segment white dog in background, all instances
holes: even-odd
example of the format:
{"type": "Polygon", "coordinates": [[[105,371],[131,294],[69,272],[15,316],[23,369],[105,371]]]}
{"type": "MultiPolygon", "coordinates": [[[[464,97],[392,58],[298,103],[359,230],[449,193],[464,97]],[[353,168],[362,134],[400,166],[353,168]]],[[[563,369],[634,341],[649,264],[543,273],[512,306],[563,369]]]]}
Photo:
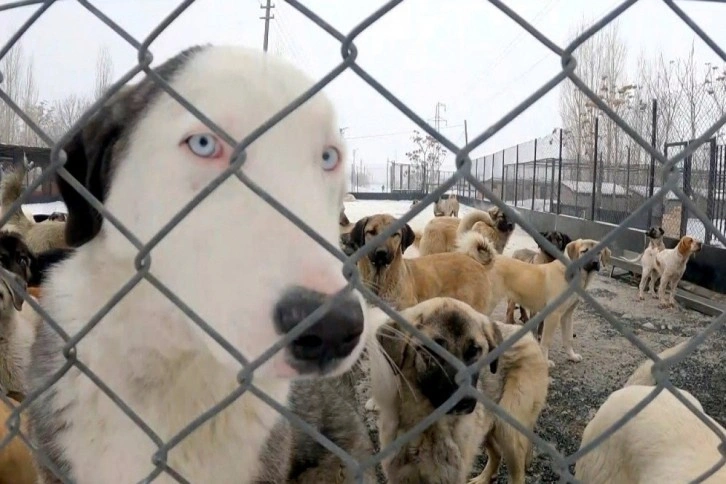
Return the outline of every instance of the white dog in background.
{"type": "MultiPolygon", "coordinates": [[[[164,284],[249,361],[254,361],[331,295],[345,287],[342,263],[234,177],[225,180],[150,251],[150,273],[164,284]]],[[[229,165],[233,149],[148,77],[117,94],[66,147],[66,169],[142,242],[149,242],[165,224],[229,165]]],[[[238,376],[244,366],[148,281],[142,280],[76,345],[77,357],[148,425],[161,441],[168,442],[196,418],[239,388],[238,376]]],[[[139,482],[156,470],[151,458],[159,447],[90,379],[74,367],[31,405],[32,435],[53,464],[78,484],[139,482]]],[[[345,193],[344,149],[332,107],[324,95],[317,94],[246,148],[247,159],[241,171],[291,210],[331,244],[337,246],[339,210],[345,193]]],[[[287,64],[241,47],[207,46],[187,49],[155,70],[174,90],[239,141],[313,85],[310,80],[287,64]]],[[[104,220],[67,182],[58,179],[62,195],[69,210],[66,236],[76,252],[52,269],[43,292],[44,307],[68,334],[75,335],[134,275],[137,250],[108,220],[104,220]]],[[[173,447],[166,458],[168,466],[190,482],[248,483],[257,477],[259,452],[280,414],[248,391],[173,447]]],[[[355,292],[255,371],[253,385],[285,405],[291,379],[343,373],[358,357],[366,335],[361,296],[355,292]]],[[[49,380],[64,365],[63,342],[48,325],[42,325],[32,351],[30,382],[35,388],[49,380]]],[[[43,468],[44,483],[57,482],[50,471],[43,468]]],[[[154,482],[177,482],[164,472],[154,482]]]]}

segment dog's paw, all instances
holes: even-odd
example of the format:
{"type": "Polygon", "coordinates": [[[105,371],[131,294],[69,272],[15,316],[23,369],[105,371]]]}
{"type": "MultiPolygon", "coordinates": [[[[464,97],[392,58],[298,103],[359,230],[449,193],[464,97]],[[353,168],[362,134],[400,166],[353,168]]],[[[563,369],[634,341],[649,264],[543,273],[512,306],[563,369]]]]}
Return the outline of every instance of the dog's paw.
{"type": "Polygon", "coordinates": [[[568,354],[568,360],[569,360],[573,362],[581,362],[583,358],[582,357],[580,354],[572,352],[568,354]]]}
{"type": "Polygon", "coordinates": [[[638,300],[642,300],[641,301],[645,299],[645,298],[644,294],[639,294],[638,296],[638,300]]]}
{"type": "Polygon", "coordinates": [[[377,404],[373,398],[369,398],[366,402],[365,405],[365,409],[368,411],[372,411],[376,412],[380,409],[379,408],[377,404]]]}
{"type": "Polygon", "coordinates": [[[554,368],[556,366],[553,360],[548,360],[548,364],[549,368],[554,368]]]}

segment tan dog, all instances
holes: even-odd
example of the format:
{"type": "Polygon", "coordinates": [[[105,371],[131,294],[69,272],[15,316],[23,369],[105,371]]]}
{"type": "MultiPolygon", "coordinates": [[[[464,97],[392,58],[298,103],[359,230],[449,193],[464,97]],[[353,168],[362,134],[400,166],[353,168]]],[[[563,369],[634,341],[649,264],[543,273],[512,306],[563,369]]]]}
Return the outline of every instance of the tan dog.
{"type": "Polygon", "coordinates": [[[702,247],[702,243],[699,240],[687,235],[682,237],[674,249],[664,249],[656,254],[654,267],[660,279],[660,285],[658,289],[658,295],[661,307],[674,307],[676,303],[675,298],[675,293],[678,285],[686,269],[686,266],[690,256],[700,251],[702,247]],[[670,295],[666,297],[666,291],[670,286],[670,295]]]}
{"type": "Polygon", "coordinates": [[[666,249],[663,240],[665,232],[661,227],[652,227],[645,233],[648,240],[648,244],[644,251],[635,259],[625,259],[633,263],[641,261],[642,270],[639,286],[638,298],[642,301],[645,297],[644,293],[649,280],[650,281],[649,292],[655,296],[655,283],[658,277],[659,277],[655,267],[657,254],[666,249]]]}
{"type": "MultiPolygon", "coordinates": [[[[566,266],[558,259],[546,264],[534,265],[509,257],[499,255],[495,257],[492,281],[492,291],[496,300],[506,297],[534,312],[538,312],[559,296],[569,285],[565,278],[566,266]]],[[[573,294],[555,309],[544,321],[541,342],[541,347],[545,357],[548,358],[548,352],[556,326],[561,325],[563,342],[568,359],[574,362],[582,361],[582,356],[573,351],[573,327],[572,316],[579,302],[579,297],[573,294]]],[[[581,288],[587,288],[596,272],[600,270],[601,264],[606,265],[610,258],[610,249],[604,248],[596,259],[589,262],[582,268],[581,288]]],[[[599,242],[589,239],[578,239],[566,245],[565,254],[573,261],[579,259],[599,242]]],[[[554,362],[549,359],[549,365],[554,368],[554,362]]]]}
{"type": "MultiPolygon", "coordinates": [[[[367,256],[357,262],[363,281],[371,290],[398,310],[405,309],[425,300],[439,296],[453,297],[469,304],[479,311],[489,315],[499,301],[492,298],[490,278],[491,264],[496,253],[490,242],[483,240],[465,241],[458,252],[431,255],[410,259],[404,258],[403,253],[414,242],[415,234],[407,223],[367,256]]],[[[356,250],[396,221],[392,215],[378,214],[360,219],[350,234],[350,244],[356,250]]]]}
{"type": "MultiPolygon", "coordinates": [[[[694,482],[724,459],[718,449],[722,443],[718,435],[668,390],[663,390],[651,402],[605,440],[577,461],[576,476],[579,481],[590,484],[629,483],[637,484],[654,483],[679,483],[694,482]]],[[[655,381],[651,372],[653,361],[649,359],[639,367],[622,388],[612,393],[598,410],[583,432],[581,448],[587,445],[618,422],[629,411],[654,391],[655,381]]],[[[726,467],[722,466],[707,479],[698,481],[715,484],[726,482],[726,467]]],[[[666,358],[677,354],[688,344],[688,340],[660,353],[659,358],[666,358]]],[[[694,406],[703,412],[703,408],[699,401],[687,391],[679,389],[680,393],[694,406]]],[[[706,414],[707,419],[725,435],[726,430],[706,414]]]]}
{"type": "MultiPolygon", "coordinates": [[[[464,396],[441,418],[382,463],[389,482],[404,483],[429,482],[459,484],[465,481],[484,442],[488,458],[486,469],[470,483],[488,484],[497,473],[502,457],[506,463],[511,483],[524,483],[525,471],[531,460],[532,445],[526,436],[488,411],[474,397],[464,396]]],[[[371,357],[371,391],[379,407],[378,427],[382,448],[412,428],[450,398],[459,388],[455,381],[457,370],[393,321],[384,317],[385,323],[375,332],[380,347],[368,346],[371,357]]],[[[480,372],[472,377],[472,384],[493,400],[526,428],[532,430],[544,405],[548,389],[548,372],[547,363],[531,335],[527,334],[480,372]]],[[[450,298],[432,298],[401,312],[404,318],[466,365],[474,364],[516,331],[516,327],[493,322],[463,302],[450,298]]]]}
{"type": "MultiPolygon", "coordinates": [[[[544,264],[554,261],[555,257],[546,251],[542,246],[538,244],[539,250],[535,251],[526,248],[515,251],[512,255],[513,258],[532,264],[544,264]]],[[[559,231],[549,231],[545,232],[539,232],[542,236],[556,247],[559,251],[564,252],[565,248],[572,240],[567,234],[559,231]]],[[[515,301],[509,300],[507,309],[505,322],[508,324],[515,324],[514,315],[515,309],[517,305],[515,301]]],[[[522,323],[526,323],[530,317],[535,317],[533,312],[529,317],[525,308],[520,305],[520,316],[522,323]]]]}
{"type": "MultiPolygon", "coordinates": [[[[0,450],[0,484],[36,484],[38,477],[32,453],[28,447],[17,434],[3,447],[0,450]]],[[[12,410],[6,403],[0,403],[0,441],[4,441],[7,437],[9,432],[5,424],[9,418],[12,410]]],[[[20,429],[24,436],[28,437],[28,428],[27,417],[25,413],[20,413],[20,429]]],[[[10,402],[15,406],[19,405],[19,401],[9,398],[10,402]]]]}
{"type": "Polygon", "coordinates": [[[458,238],[471,230],[486,236],[494,245],[497,252],[501,254],[514,230],[514,226],[503,211],[496,206],[486,211],[474,210],[461,219],[450,217],[440,217],[432,219],[425,227],[419,248],[421,255],[426,255],[456,251],[458,238]]]}
{"type": "Polygon", "coordinates": [[[446,216],[458,217],[459,207],[459,203],[456,194],[448,194],[443,196],[433,204],[433,209],[435,217],[446,216]]]}

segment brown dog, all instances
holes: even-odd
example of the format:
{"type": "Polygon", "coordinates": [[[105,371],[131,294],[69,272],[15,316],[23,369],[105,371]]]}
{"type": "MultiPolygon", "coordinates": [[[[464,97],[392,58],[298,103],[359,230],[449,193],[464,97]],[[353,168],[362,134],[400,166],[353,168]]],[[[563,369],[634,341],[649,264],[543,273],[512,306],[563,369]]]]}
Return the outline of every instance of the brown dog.
{"type": "MultiPolygon", "coordinates": [[[[538,244],[539,250],[535,251],[526,248],[515,251],[512,255],[513,258],[532,264],[544,264],[554,261],[555,257],[544,249],[540,244],[538,244]]],[[[549,231],[545,232],[539,232],[542,236],[556,247],[563,253],[565,248],[572,240],[567,234],[559,231],[549,231]]],[[[505,322],[509,324],[515,324],[514,315],[516,306],[516,302],[509,300],[507,309],[505,322]]],[[[523,324],[527,322],[535,314],[532,314],[528,317],[526,309],[520,305],[520,317],[523,324]]]]}
{"type": "Polygon", "coordinates": [[[440,217],[432,219],[426,226],[422,235],[419,247],[420,255],[427,255],[455,251],[457,246],[457,239],[471,230],[486,236],[493,244],[497,252],[501,254],[515,228],[513,224],[502,210],[497,207],[493,207],[487,211],[474,210],[461,219],[453,217],[440,217]]]}
{"type": "MultiPolygon", "coordinates": [[[[566,279],[566,266],[558,260],[545,264],[535,265],[505,256],[496,256],[494,263],[494,272],[492,276],[492,288],[495,299],[506,297],[534,312],[538,312],[559,296],[569,285],[566,279]]],[[[541,347],[546,359],[556,327],[561,325],[563,342],[568,359],[575,362],[581,361],[582,357],[573,351],[573,328],[572,317],[580,298],[574,293],[555,309],[544,321],[541,342],[541,347]]],[[[608,248],[604,248],[595,260],[588,262],[582,269],[581,288],[587,288],[596,272],[600,270],[601,265],[606,265],[609,261],[611,252],[608,248]]],[[[597,244],[597,240],[585,239],[577,239],[567,245],[564,252],[573,261],[580,258],[597,244]]],[[[549,365],[553,368],[554,362],[550,360],[549,365]]]]}
{"type": "MultiPolygon", "coordinates": [[[[447,414],[382,463],[389,482],[434,482],[442,484],[459,484],[465,481],[484,441],[488,459],[486,467],[471,483],[488,484],[497,473],[502,457],[506,463],[511,483],[524,484],[525,471],[532,457],[532,445],[526,436],[488,411],[473,397],[465,396],[449,410],[447,414]]],[[[455,380],[456,368],[438,356],[415,337],[407,333],[397,322],[383,318],[383,323],[374,333],[380,346],[368,345],[371,358],[371,391],[379,410],[378,423],[381,446],[384,447],[417,424],[450,398],[460,388],[455,380]]],[[[497,359],[472,378],[472,384],[526,428],[532,430],[545,403],[549,382],[547,362],[530,334],[520,339],[497,359]]],[[[472,365],[516,332],[516,327],[493,322],[463,302],[450,298],[432,298],[401,312],[401,316],[465,364],[472,365]]]]}
{"type": "MultiPolygon", "coordinates": [[[[489,314],[499,302],[491,297],[490,271],[495,252],[490,242],[482,240],[464,242],[458,252],[431,255],[410,259],[404,258],[403,253],[414,242],[415,234],[407,223],[367,256],[357,262],[363,281],[371,290],[398,310],[405,309],[430,298],[440,296],[448,296],[465,302],[481,312],[489,314]]],[[[396,221],[392,215],[378,214],[358,220],[350,234],[350,244],[356,250],[396,221]]]]}
{"type": "MultiPolygon", "coordinates": [[[[36,484],[38,478],[33,456],[31,451],[19,436],[15,435],[0,451],[0,484],[36,484]]],[[[0,403],[0,441],[4,441],[7,437],[9,432],[5,424],[10,416],[12,409],[5,403],[0,403]]],[[[21,413],[20,418],[20,428],[22,433],[26,436],[28,435],[27,417],[25,413],[21,413]]],[[[8,397],[11,403],[15,406],[19,405],[18,401],[8,397]]]]}

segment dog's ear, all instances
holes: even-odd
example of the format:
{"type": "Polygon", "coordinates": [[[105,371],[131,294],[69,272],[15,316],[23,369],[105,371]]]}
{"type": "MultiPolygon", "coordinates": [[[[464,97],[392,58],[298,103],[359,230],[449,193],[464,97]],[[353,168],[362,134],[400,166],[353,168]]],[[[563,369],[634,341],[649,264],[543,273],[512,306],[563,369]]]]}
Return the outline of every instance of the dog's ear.
{"type": "Polygon", "coordinates": [[[663,237],[665,233],[664,229],[662,227],[658,227],[658,229],[659,237],[663,237]]]}
{"type": "Polygon", "coordinates": [[[402,230],[402,252],[406,252],[404,251],[415,242],[415,233],[411,227],[406,223],[402,230]]]}
{"type": "MultiPolygon", "coordinates": [[[[14,290],[12,286],[7,282],[3,278],[2,282],[8,290],[11,297],[12,303],[14,307],[17,311],[21,311],[23,306],[24,300],[20,294],[14,290]]],[[[13,274],[16,283],[21,286],[25,290],[27,290],[27,284],[24,279],[23,279],[18,276],[13,274]]]]}
{"type": "Polygon", "coordinates": [[[369,217],[365,217],[357,221],[350,233],[348,242],[351,247],[357,250],[365,244],[365,228],[368,222],[369,217]]]}
{"type": "Polygon", "coordinates": [[[562,246],[558,248],[563,252],[565,248],[572,240],[568,234],[561,232],[560,233],[562,244],[562,246]]]}
{"type": "MultiPolygon", "coordinates": [[[[503,342],[502,334],[498,327],[493,323],[487,320],[484,324],[484,333],[488,343],[489,348],[488,352],[492,351],[503,342]]],[[[498,366],[498,357],[490,363],[490,371],[492,374],[496,373],[498,366]]]]}
{"type": "Polygon", "coordinates": [[[344,227],[350,224],[350,222],[345,213],[344,209],[341,209],[339,216],[339,225],[344,227]]]}
{"type": "Polygon", "coordinates": [[[579,238],[578,240],[568,243],[565,248],[565,253],[568,257],[571,260],[575,260],[578,254],[579,238]]]}
{"type": "MultiPolygon", "coordinates": [[[[67,156],[64,169],[97,199],[104,204],[110,186],[113,152],[130,118],[141,110],[142,106],[134,106],[131,100],[132,89],[126,88],[112,97],[63,148],[67,156]]],[[[61,195],[68,210],[65,232],[67,244],[73,247],[80,246],[95,237],[100,230],[103,219],[100,213],[60,175],[56,175],[56,181],[61,195]]]]}
{"type": "Polygon", "coordinates": [[[376,333],[376,338],[381,348],[385,353],[390,363],[400,370],[405,362],[406,354],[408,350],[409,344],[407,333],[402,331],[399,324],[395,321],[391,320],[379,328],[376,333]]]}

